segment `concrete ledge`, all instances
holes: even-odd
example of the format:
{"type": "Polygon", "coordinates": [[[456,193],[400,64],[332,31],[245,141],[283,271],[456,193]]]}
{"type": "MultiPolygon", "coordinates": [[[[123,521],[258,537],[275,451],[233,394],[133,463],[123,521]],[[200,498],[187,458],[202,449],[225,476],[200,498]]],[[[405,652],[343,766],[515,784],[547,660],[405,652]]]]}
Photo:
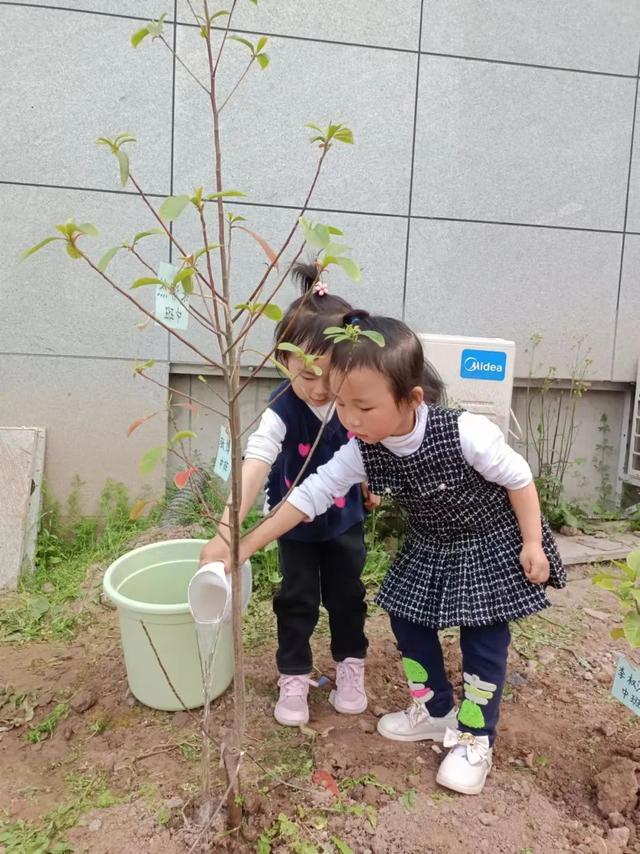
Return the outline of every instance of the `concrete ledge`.
{"type": "Polygon", "coordinates": [[[624,560],[630,552],[636,549],[640,549],[640,537],[632,533],[623,533],[612,536],[600,537],[585,535],[570,537],[555,533],[555,538],[565,566],[589,563],[604,562],[614,560],[624,560]]]}

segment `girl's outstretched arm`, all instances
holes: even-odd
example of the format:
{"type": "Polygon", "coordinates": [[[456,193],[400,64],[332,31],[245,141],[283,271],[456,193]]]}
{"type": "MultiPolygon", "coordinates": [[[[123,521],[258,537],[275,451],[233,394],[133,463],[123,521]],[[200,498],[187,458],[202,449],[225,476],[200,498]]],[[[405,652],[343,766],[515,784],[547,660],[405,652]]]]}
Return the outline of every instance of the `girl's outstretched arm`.
{"type": "Polygon", "coordinates": [[[546,582],[549,577],[549,563],[542,546],[542,531],[540,506],[536,486],[532,481],[525,487],[518,489],[507,490],[510,502],[517,518],[523,542],[523,546],[520,555],[520,562],[527,578],[532,583],[540,584],[546,582]]]}
{"type": "MultiPolygon", "coordinates": [[[[269,464],[258,459],[249,459],[244,461],[242,468],[242,497],[239,516],[240,523],[242,523],[252,506],[264,482],[270,468],[269,464]]],[[[219,524],[218,533],[202,548],[200,558],[200,566],[215,561],[222,561],[228,564],[229,554],[229,522],[230,512],[229,503],[227,503],[219,524]]]]}
{"type": "Polygon", "coordinates": [[[308,518],[304,514],[286,500],[277,510],[241,539],[240,544],[240,561],[243,562],[250,558],[255,552],[283,535],[308,518]]]}

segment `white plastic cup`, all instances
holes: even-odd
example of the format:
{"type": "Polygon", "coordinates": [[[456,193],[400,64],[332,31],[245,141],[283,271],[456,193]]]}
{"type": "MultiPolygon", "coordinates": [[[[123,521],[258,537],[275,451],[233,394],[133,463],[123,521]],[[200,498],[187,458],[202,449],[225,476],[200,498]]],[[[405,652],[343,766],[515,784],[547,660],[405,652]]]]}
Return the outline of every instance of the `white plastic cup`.
{"type": "MultiPolygon", "coordinates": [[[[191,579],[188,590],[188,604],[195,622],[213,624],[231,621],[232,601],[231,576],[226,574],[223,562],[212,562],[201,567],[191,579]]],[[[248,561],[241,569],[242,593],[242,610],[246,610],[251,592],[251,571],[248,561]]]]}

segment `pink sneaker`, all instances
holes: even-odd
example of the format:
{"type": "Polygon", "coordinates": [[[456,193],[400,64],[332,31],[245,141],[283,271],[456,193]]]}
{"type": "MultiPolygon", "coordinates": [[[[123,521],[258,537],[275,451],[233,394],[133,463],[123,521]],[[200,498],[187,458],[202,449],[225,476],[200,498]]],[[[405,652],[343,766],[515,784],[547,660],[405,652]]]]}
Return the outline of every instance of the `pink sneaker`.
{"type": "Polygon", "coordinates": [[[367,710],[368,700],[364,685],[364,659],[354,658],[347,658],[343,661],[337,663],[336,672],[336,689],[330,692],[329,700],[337,711],[344,714],[359,714],[367,710]]]}
{"type": "Polygon", "coordinates": [[[308,723],[309,717],[309,711],[307,701],[309,685],[317,685],[314,681],[310,679],[310,674],[304,675],[280,675],[278,685],[280,689],[279,698],[274,710],[274,717],[281,724],[287,726],[297,726],[308,723]]]}

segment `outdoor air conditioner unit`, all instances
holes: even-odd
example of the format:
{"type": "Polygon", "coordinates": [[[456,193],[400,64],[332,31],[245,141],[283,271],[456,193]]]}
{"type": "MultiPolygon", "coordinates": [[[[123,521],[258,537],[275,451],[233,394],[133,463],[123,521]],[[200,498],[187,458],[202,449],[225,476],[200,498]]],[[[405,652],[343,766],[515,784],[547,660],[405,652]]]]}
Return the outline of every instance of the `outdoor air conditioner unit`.
{"type": "Polygon", "coordinates": [[[639,363],[632,412],[630,430],[630,441],[627,468],[626,471],[626,480],[635,485],[640,485],[640,361],[639,363]]]}
{"type": "Polygon", "coordinates": [[[424,333],[419,335],[426,357],[436,369],[445,383],[449,406],[463,408],[475,413],[483,414],[499,426],[506,437],[509,433],[516,347],[514,342],[496,338],[478,338],[424,333]]]}

